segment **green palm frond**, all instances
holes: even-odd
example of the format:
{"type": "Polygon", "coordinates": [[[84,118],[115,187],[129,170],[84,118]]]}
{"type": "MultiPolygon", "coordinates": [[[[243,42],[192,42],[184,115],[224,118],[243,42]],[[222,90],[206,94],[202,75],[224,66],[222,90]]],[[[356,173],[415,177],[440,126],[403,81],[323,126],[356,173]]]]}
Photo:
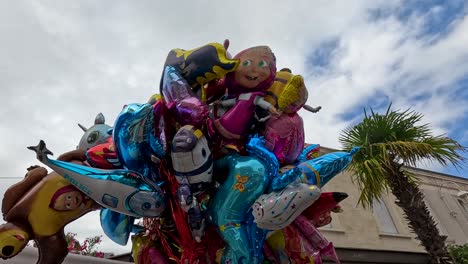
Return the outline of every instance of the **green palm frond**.
{"type": "MultiPolygon", "coordinates": [[[[388,191],[388,184],[385,179],[385,174],[384,169],[381,165],[381,161],[374,157],[374,158],[365,159],[361,159],[360,162],[352,162],[348,168],[349,171],[355,172],[353,180],[360,187],[361,193],[359,199],[359,203],[365,206],[372,205],[372,201],[377,198],[381,197],[383,193],[388,191]]],[[[355,154],[356,156],[359,152],[355,154]]]]}
{"type": "Polygon", "coordinates": [[[459,167],[465,158],[459,152],[468,150],[456,141],[443,135],[433,136],[428,124],[418,125],[424,115],[409,110],[401,111],[393,111],[390,104],[385,114],[376,113],[371,108],[370,113],[364,112],[364,118],[361,123],[343,130],[339,139],[344,149],[348,151],[355,146],[360,146],[360,151],[354,155],[353,160],[348,170],[352,171],[354,175],[353,179],[359,186],[362,192],[358,201],[365,206],[372,205],[373,198],[379,198],[389,187],[387,178],[396,175],[403,175],[411,181],[415,180],[410,173],[388,173],[397,170],[401,172],[401,165],[415,167],[423,160],[435,161],[445,166],[451,164],[459,167]]]}

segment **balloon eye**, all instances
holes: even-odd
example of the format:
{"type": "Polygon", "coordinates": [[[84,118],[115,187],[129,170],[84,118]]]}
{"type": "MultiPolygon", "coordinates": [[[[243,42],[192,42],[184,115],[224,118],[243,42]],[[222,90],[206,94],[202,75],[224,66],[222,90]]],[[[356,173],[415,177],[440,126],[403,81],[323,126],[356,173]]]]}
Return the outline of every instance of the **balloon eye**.
{"type": "Polygon", "coordinates": [[[99,132],[97,131],[93,131],[95,132],[90,133],[88,137],[87,138],[87,142],[91,144],[92,143],[93,143],[97,140],[99,136],[99,132]]]}
{"type": "Polygon", "coordinates": [[[2,255],[6,257],[10,256],[14,251],[14,247],[10,245],[6,245],[8,246],[4,246],[2,249],[2,255]]]}
{"type": "Polygon", "coordinates": [[[251,60],[246,60],[242,62],[242,66],[246,67],[251,65],[251,60]]]}
{"type": "Polygon", "coordinates": [[[68,210],[69,208],[70,210],[71,206],[70,204],[66,204],[65,206],[68,210]]]}
{"type": "Polygon", "coordinates": [[[71,200],[71,196],[69,194],[67,197],[66,195],[66,200],[71,200]]]}
{"type": "Polygon", "coordinates": [[[258,64],[259,67],[267,67],[268,66],[268,62],[264,61],[266,60],[261,60],[258,64]]]}
{"type": "Polygon", "coordinates": [[[207,154],[205,149],[203,148],[201,152],[202,156],[205,158],[207,154]]]}
{"type": "Polygon", "coordinates": [[[142,205],[142,209],[145,211],[150,209],[151,208],[151,204],[148,202],[144,202],[142,205]]]}

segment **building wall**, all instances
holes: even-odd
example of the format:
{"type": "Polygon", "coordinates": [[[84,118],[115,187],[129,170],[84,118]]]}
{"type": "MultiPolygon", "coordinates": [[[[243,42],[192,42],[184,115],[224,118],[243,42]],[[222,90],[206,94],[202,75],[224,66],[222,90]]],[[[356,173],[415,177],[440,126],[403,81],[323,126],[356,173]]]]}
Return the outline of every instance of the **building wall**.
{"type": "Polygon", "coordinates": [[[427,171],[421,170],[412,170],[418,175],[421,180],[420,188],[425,196],[426,202],[434,218],[439,224],[439,229],[443,235],[447,235],[448,237],[447,242],[453,244],[464,244],[468,243],[468,203],[462,201],[457,195],[461,191],[468,191],[468,180],[427,171]]]}
{"type": "MultiPolygon", "coordinates": [[[[392,251],[419,253],[425,252],[409,229],[402,210],[395,203],[395,198],[390,192],[382,198],[382,202],[388,210],[388,219],[385,223],[393,223],[396,230],[392,233],[384,232],[385,228],[377,215],[376,210],[366,209],[358,205],[359,191],[356,185],[352,183],[352,178],[349,172],[343,172],[335,177],[324,187],[322,191],[338,191],[348,193],[349,197],[340,203],[344,212],[336,214],[332,214],[333,220],[330,226],[319,228],[322,232],[337,248],[363,250],[392,251]]],[[[460,178],[419,169],[409,169],[418,177],[421,190],[425,196],[426,202],[442,234],[448,236],[447,243],[463,244],[468,243],[468,204],[461,204],[456,194],[461,190],[468,191],[468,180],[460,178]]]]}
{"type": "Polygon", "coordinates": [[[415,239],[408,228],[401,209],[394,204],[394,197],[390,194],[383,197],[383,201],[389,212],[389,214],[397,232],[396,234],[387,233],[382,231],[378,221],[371,209],[366,209],[358,205],[359,191],[356,185],[353,184],[349,173],[345,172],[334,177],[323,189],[324,192],[333,191],[345,192],[350,196],[340,203],[343,209],[342,213],[332,215],[333,220],[330,227],[325,227],[321,228],[322,234],[326,236],[328,240],[332,241],[337,248],[347,248],[377,250],[388,250],[408,252],[424,252],[424,250],[415,239]]]}

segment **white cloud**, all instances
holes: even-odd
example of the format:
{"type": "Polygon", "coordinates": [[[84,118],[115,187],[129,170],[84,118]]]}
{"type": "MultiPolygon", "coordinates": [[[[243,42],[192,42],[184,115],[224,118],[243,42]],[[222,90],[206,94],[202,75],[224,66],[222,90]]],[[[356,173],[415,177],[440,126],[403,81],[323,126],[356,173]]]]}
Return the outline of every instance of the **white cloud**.
{"type": "Polygon", "coordinates": [[[401,109],[411,108],[425,115],[424,122],[431,123],[433,130],[435,134],[447,133],[450,126],[467,115],[468,109],[466,98],[458,97],[454,83],[468,73],[468,64],[466,59],[468,55],[468,37],[461,33],[467,31],[468,20],[466,16],[452,23],[450,32],[438,40],[418,37],[427,17],[413,17],[406,22],[398,21],[393,15],[381,20],[375,21],[367,21],[357,24],[339,36],[339,44],[333,55],[329,69],[324,74],[308,78],[313,101],[324,106],[323,113],[319,113],[307,130],[315,132],[316,136],[314,141],[320,142],[325,141],[332,145],[337,145],[336,132],[352,122],[345,122],[339,118],[339,114],[356,106],[367,107],[370,101],[388,100],[393,102],[394,108],[401,109]],[[424,96],[423,100],[413,100],[417,96],[424,96]],[[328,133],[320,133],[320,128],[326,129],[328,133]],[[334,124],[330,132],[330,124],[334,124]],[[375,97],[378,93],[382,98],[375,97]]]}

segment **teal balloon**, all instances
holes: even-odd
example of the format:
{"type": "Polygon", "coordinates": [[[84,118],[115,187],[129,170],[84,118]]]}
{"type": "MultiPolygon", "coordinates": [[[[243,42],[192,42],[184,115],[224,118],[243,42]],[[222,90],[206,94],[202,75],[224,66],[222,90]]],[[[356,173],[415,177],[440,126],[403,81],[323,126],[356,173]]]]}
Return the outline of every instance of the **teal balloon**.
{"type": "Polygon", "coordinates": [[[258,259],[253,256],[255,247],[252,243],[252,236],[251,232],[252,228],[246,221],[249,217],[250,210],[252,205],[259,196],[263,194],[269,183],[269,168],[262,159],[256,156],[240,156],[236,152],[215,162],[215,173],[220,172],[224,172],[228,173],[227,178],[218,191],[212,201],[210,208],[210,215],[214,224],[217,225],[219,233],[226,243],[226,247],[223,254],[223,263],[258,263],[258,259]]]}

